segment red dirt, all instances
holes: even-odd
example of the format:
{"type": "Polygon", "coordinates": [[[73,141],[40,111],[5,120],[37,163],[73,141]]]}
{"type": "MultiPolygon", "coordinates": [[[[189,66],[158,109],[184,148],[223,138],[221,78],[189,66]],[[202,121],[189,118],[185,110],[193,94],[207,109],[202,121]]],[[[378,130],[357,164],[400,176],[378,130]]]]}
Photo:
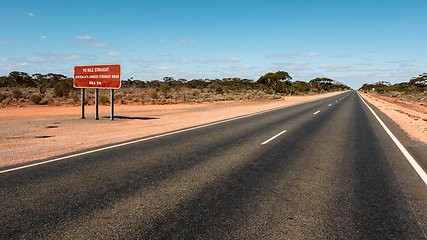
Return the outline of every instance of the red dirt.
{"type": "Polygon", "coordinates": [[[411,139],[427,143],[427,102],[415,101],[406,100],[402,98],[390,97],[374,93],[360,93],[364,99],[377,107],[389,117],[403,129],[408,135],[411,139]]]}

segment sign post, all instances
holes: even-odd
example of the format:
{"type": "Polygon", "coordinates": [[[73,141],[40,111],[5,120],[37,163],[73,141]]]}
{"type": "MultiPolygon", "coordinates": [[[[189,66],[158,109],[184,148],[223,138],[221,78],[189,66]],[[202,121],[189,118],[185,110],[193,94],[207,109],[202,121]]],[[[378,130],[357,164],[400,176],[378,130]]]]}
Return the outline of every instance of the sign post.
{"type": "Polygon", "coordinates": [[[85,119],[84,105],[85,99],[85,88],[82,88],[81,91],[81,95],[82,95],[81,97],[82,111],[81,115],[81,119],[85,119]]]}
{"type": "Polygon", "coordinates": [[[102,65],[94,65],[74,66],[74,88],[82,88],[82,120],[84,117],[84,88],[95,88],[95,95],[96,115],[95,119],[98,120],[98,89],[111,89],[111,113],[110,119],[113,120],[114,118],[114,114],[113,109],[114,101],[113,97],[114,89],[119,89],[121,85],[121,68],[120,64],[106,64],[102,65]]]}
{"type": "Polygon", "coordinates": [[[110,108],[110,120],[113,121],[114,119],[114,103],[113,105],[114,101],[114,89],[111,89],[110,94],[110,103],[111,101],[110,108]]]}

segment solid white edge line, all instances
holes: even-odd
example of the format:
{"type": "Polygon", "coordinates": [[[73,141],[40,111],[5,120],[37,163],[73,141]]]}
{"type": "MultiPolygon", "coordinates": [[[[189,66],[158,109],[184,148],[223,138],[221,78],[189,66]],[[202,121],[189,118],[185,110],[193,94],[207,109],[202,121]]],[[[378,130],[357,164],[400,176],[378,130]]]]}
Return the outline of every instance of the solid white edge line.
{"type": "Polygon", "coordinates": [[[272,109],[246,115],[228,119],[218,121],[218,122],[209,123],[202,125],[188,128],[158,135],[128,142],[118,144],[110,146],[92,150],[83,152],[62,157],[44,161],[19,167],[4,170],[0,171],[0,175],[1,174],[18,170],[37,166],[49,163],[63,160],[71,158],[85,155],[110,149],[116,148],[132,144],[150,140],[176,134],[185,132],[198,129],[223,123],[236,120],[261,114],[278,110],[305,103],[308,102],[302,102],[304,103],[299,103],[272,109]]]}
{"type": "Polygon", "coordinates": [[[288,130],[285,130],[277,134],[271,138],[267,140],[260,144],[263,145],[267,143],[281,135],[287,131],[288,130]]]}
{"type": "Polygon", "coordinates": [[[357,93],[363,102],[373,114],[394,142],[415,170],[427,186],[427,174],[410,154],[406,149],[394,135],[383,122],[367,103],[364,100],[360,95],[361,94],[357,93]]]}

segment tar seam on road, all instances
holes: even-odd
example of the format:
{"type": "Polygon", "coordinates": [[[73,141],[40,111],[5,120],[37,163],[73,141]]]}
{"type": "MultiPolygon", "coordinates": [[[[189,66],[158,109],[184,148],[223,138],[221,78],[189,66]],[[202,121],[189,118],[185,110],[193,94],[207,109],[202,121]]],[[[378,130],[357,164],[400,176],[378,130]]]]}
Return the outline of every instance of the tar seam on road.
{"type": "Polygon", "coordinates": [[[288,130],[285,130],[277,134],[271,138],[267,140],[260,144],[263,145],[267,143],[281,135],[287,131],[288,130]]]}
{"type": "Polygon", "coordinates": [[[427,186],[427,175],[423,169],[421,167],[400,142],[388,128],[378,116],[372,109],[364,100],[360,95],[358,92],[359,96],[363,102],[368,108],[379,122],[400,150],[407,159],[412,166],[416,171],[418,174],[422,179],[427,186]]]}
{"type": "Polygon", "coordinates": [[[72,158],[89,154],[106,150],[120,147],[141,142],[150,140],[167,136],[185,132],[202,128],[219,124],[249,117],[274,111],[294,106],[302,104],[308,102],[300,103],[282,107],[267,110],[259,112],[233,118],[223,120],[216,122],[210,123],[203,125],[188,128],[175,131],[154,136],[123,143],[110,146],[92,150],[74,154],[62,157],[44,161],[19,167],[4,170],[0,171],[0,174],[15,171],[22,169],[33,167],[40,165],[72,158]]]}

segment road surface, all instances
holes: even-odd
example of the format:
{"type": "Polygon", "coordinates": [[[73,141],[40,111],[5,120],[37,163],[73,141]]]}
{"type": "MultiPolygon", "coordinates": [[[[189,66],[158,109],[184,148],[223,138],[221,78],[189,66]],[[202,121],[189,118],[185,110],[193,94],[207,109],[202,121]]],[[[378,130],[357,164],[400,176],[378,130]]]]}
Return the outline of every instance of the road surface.
{"type": "MultiPolygon", "coordinates": [[[[0,168],[0,239],[244,239],[426,239],[427,225],[427,185],[356,92],[352,91],[312,102],[281,108],[165,134],[148,137],[120,144],[104,146],[87,151],[40,161],[40,165],[28,165],[0,168]]],[[[423,171],[427,169],[427,145],[410,140],[400,128],[371,105],[379,117],[413,157],[423,171]]]]}

